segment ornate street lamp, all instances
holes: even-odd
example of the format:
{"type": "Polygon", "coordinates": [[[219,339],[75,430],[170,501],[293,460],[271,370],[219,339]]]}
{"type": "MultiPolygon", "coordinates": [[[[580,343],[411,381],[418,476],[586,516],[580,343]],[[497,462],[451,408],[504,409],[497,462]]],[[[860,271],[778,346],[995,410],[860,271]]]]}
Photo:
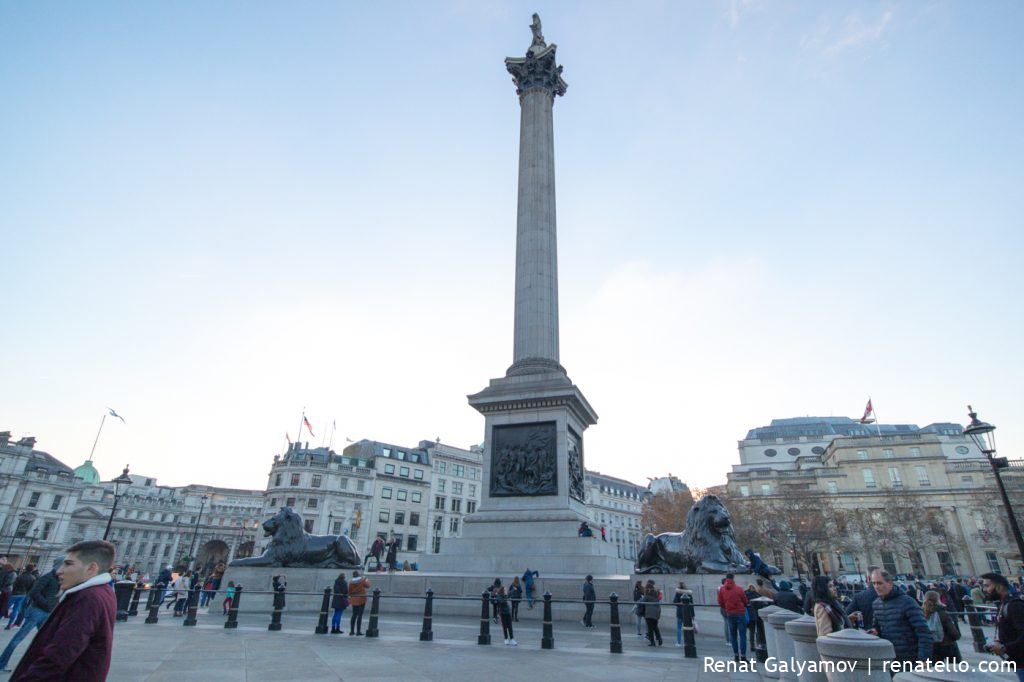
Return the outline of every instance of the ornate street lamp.
{"type": "Polygon", "coordinates": [[[837,559],[837,573],[841,573],[843,570],[842,555],[840,550],[835,550],[835,554],[837,559]]]}
{"type": "Polygon", "coordinates": [[[328,522],[327,535],[332,534],[333,522],[333,512],[331,509],[328,516],[328,522]]]}
{"type": "Polygon", "coordinates": [[[114,498],[112,508],[105,530],[102,540],[107,540],[110,532],[112,523],[117,507],[119,499],[122,493],[122,488],[130,485],[132,481],[129,475],[129,468],[127,464],[121,475],[116,478],[112,481],[115,486],[114,498]]]}
{"type": "Polygon", "coordinates": [[[201,507],[198,515],[196,521],[194,533],[189,552],[189,561],[195,565],[195,558],[194,552],[198,534],[199,526],[205,505],[208,500],[208,496],[204,494],[201,498],[201,507]]]}
{"type": "MultiPolygon", "coordinates": [[[[18,516],[18,520],[15,525],[11,535],[11,540],[6,553],[8,557],[10,556],[14,542],[17,537],[17,533],[22,524],[29,520],[29,514],[26,512],[21,512],[18,516]]],[[[28,535],[28,529],[26,529],[25,535],[28,535]]]]}
{"type": "Polygon", "coordinates": [[[985,455],[990,463],[1004,507],[1009,518],[1010,527],[1020,554],[1020,560],[1024,563],[1024,539],[1001,477],[1000,470],[1008,467],[1008,459],[995,457],[996,450],[994,436],[995,426],[978,420],[977,414],[969,404],[970,424],[964,428],[963,433],[971,438],[976,445],[985,455]]]}
{"type": "Polygon", "coordinates": [[[797,553],[797,535],[793,532],[788,533],[788,539],[792,549],[793,562],[797,572],[798,582],[802,582],[802,578],[799,559],[797,553]]]}

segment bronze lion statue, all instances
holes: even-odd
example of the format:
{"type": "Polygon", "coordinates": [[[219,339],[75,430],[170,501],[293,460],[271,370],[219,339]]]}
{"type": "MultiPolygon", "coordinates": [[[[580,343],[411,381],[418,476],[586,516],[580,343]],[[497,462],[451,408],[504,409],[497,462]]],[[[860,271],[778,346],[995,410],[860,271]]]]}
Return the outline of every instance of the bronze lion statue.
{"type": "Polygon", "coordinates": [[[238,559],[231,562],[229,566],[286,567],[339,568],[360,568],[362,563],[360,553],[354,544],[347,536],[327,535],[312,535],[304,531],[301,517],[288,507],[282,507],[277,514],[262,524],[265,534],[272,537],[271,543],[261,556],[238,559]]]}
{"type": "Polygon", "coordinates": [[[687,516],[686,526],[683,532],[662,533],[657,536],[649,534],[645,537],[635,564],[635,573],[745,573],[750,571],[745,558],[736,543],[729,512],[717,496],[707,495],[694,504],[687,516]]]}

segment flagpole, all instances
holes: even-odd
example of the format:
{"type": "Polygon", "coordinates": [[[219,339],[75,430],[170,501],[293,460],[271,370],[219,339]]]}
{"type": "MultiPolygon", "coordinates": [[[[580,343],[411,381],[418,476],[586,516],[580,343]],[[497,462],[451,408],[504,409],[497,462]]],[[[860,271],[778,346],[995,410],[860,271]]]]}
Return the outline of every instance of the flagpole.
{"type": "MultiPolygon", "coordinates": [[[[880,428],[880,423],[878,415],[876,410],[874,410],[873,401],[872,403],[872,408],[874,413],[875,419],[876,429],[876,433],[879,438],[881,437],[880,428]]],[[[871,396],[869,396],[869,401],[871,401],[871,396]]]]}
{"type": "Polygon", "coordinates": [[[101,423],[88,458],[88,462],[92,460],[95,449],[98,443],[98,440],[102,431],[103,426],[105,422],[106,413],[104,413],[102,418],[101,423]]]}
{"type": "Polygon", "coordinates": [[[327,432],[326,425],[321,440],[321,448],[323,448],[326,440],[326,430],[327,432]]]}
{"type": "Polygon", "coordinates": [[[305,407],[303,407],[302,414],[302,418],[300,419],[299,432],[298,430],[299,437],[297,440],[301,448],[302,438],[302,429],[304,425],[305,419],[305,407]]]}
{"type": "Polygon", "coordinates": [[[335,420],[333,421],[332,422],[332,426],[330,440],[328,445],[328,449],[332,448],[333,446],[333,438],[336,428],[336,420],[335,420]]]}

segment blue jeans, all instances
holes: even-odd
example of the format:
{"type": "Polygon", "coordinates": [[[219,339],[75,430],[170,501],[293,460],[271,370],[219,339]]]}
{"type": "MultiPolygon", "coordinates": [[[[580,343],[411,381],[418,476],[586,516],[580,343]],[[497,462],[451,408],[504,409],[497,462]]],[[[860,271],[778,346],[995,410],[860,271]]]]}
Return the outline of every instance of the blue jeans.
{"type": "Polygon", "coordinates": [[[344,611],[344,608],[335,608],[333,612],[331,624],[332,629],[341,629],[341,625],[344,611]]]}
{"type": "Polygon", "coordinates": [[[23,624],[7,645],[0,656],[0,670],[6,669],[10,659],[16,647],[33,629],[41,626],[50,613],[30,605],[26,607],[25,615],[23,624]]]}
{"type": "Polygon", "coordinates": [[[682,638],[683,618],[677,617],[677,644],[682,644],[682,638]]]}
{"type": "Polygon", "coordinates": [[[734,654],[745,656],[746,652],[746,618],[745,614],[727,614],[727,620],[729,631],[729,638],[734,654]]]}
{"type": "Polygon", "coordinates": [[[19,595],[15,596],[12,596],[9,603],[9,609],[10,617],[9,615],[8,627],[14,623],[24,602],[26,595],[19,595]]]}

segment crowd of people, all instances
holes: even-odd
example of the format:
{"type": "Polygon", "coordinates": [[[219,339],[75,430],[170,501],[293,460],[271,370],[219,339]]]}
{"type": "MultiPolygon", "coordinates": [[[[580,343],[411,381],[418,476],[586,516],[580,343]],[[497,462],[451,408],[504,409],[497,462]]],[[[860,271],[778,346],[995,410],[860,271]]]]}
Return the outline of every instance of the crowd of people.
{"type": "Polygon", "coordinates": [[[792,583],[786,580],[773,581],[759,576],[744,589],[735,583],[735,575],[729,574],[722,580],[717,599],[723,619],[725,634],[731,645],[737,662],[746,660],[747,630],[753,630],[754,613],[750,602],[760,597],[769,598],[775,606],[814,617],[818,636],[824,636],[843,629],[858,628],[892,642],[897,662],[913,665],[926,662],[960,662],[961,653],[958,642],[962,638],[961,622],[966,622],[966,604],[980,606],[987,602],[995,605],[994,609],[981,611],[980,618],[996,625],[997,638],[987,646],[989,652],[1016,663],[1019,678],[1024,682],[1024,602],[1021,578],[1012,583],[1001,574],[989,573],[976,577],[962,577],[928,581],[911,576],[897,582],[887,570],[871,567],[864,582],[821,575],[814,577],[810,586],[801,581],[796,592],[792,583]]]}

